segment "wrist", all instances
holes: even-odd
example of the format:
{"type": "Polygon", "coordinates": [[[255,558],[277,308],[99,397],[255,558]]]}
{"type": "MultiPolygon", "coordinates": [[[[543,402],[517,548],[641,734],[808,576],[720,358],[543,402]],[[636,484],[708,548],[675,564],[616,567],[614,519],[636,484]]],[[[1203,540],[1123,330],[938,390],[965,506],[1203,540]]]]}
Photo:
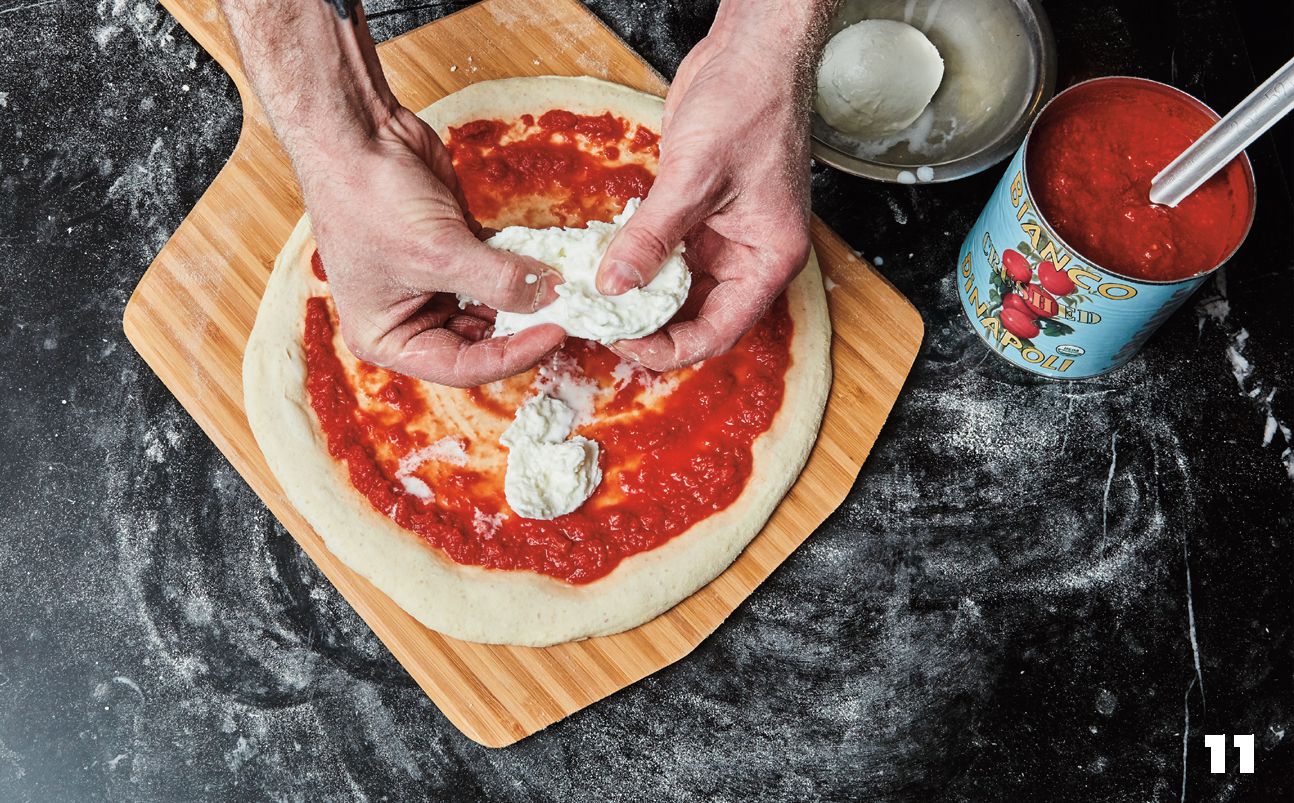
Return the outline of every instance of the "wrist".
{"type": "Polygon", "coordinates": [[[275,131],[299,174],[311,166],[328,166],[330,170],[347,169],[374,151],[382,130],[389,125],[394,109],[383,102],[370,101],[358,93],[345,97],[326,97],[303,101],[285,112],[270,115],[275,131]]]}
{"type": "Polygon", "coordinates": [[[294,161],[318,158],[340,163],[370,150],[382,131],[390,125],[399,105],[380,74],[372,75],[356,58],[339,51],[335,62],[316,65],[320,68],[318,75],[308,79],[303,90],[277,104],[278,108],[267,110],[276,133],[294,161]]]}
{"type": "Polygon", "coordinates": [[[722,0],[710,36],[723,51],[733,54],[743,65],[743,70],[761,74],[768,90],[784,95],[793,106],[806,108],[813,92],[820,55],[826,40],[831,20],[840,0],[722,0]]]}
{"type": "Polygon", "coordinates": [[[299,2],[295,0],[221,0],[246,70],[274,130],[297,167],[322,159],[340,163],[372,140],[399,106],[384,78],[360,5],[350,0],[299,2]]]}
{"type": "Polygon", "coordinates": [[[827,28],[840,0],[722,0],[710,33],[727,44],[749,43],[767,53],[790,58],[802,57],[806,52],[815,57],[825,42],[827,28]]]}

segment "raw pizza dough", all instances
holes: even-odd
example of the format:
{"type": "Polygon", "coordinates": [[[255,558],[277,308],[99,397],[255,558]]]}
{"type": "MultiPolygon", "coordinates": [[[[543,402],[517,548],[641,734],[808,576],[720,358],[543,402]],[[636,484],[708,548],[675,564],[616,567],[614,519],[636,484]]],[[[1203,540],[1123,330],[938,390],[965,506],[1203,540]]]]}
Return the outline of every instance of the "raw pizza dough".
{"type": "MultiPolygon", "coordinates": [[[[626,557],[607,576],[579,586],[529,571],[504,571],[455,563],[377,510],[350,483],[345,464],[332,459],[307,395],[303,332],[306,300],[319,289],[309,270],[313,243],[308,217],[302,218],[276,261],[245,354],[243,379],[247,414],[256,439],[289,500],[341,561],[364,577],[427,627],[459,639],[477,642],[540,646],[631,629],[666,611],[720,574],[758,533],[799,474],[815,441],[830,384],[830,329],[821,275],[814,256],[786,291],[794,328],[784,401],[770,428],[753,443],[754,469],[742,493],[732,504],[654,549],[626,557]]],[[[659,131],[663,104],[660,98],[592,78],[540,77],[496,80],[474,84],[429,106],[419,114],[444,138],[450,127],[478,119],[517,119],[523,114],[561,108],[580,114],[611,113],[659,131]]]]}

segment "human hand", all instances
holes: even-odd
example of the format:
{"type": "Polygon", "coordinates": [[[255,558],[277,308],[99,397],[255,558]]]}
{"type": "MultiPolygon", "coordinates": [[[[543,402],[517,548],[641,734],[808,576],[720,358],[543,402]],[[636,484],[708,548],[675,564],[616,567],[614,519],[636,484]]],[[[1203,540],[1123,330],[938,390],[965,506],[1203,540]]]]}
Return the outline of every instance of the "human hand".
{"type": "Polygon", "coordinates": [[[463,213],[465,206],[448,153],[432,128],[407,109],[394,104],[389,116],[375,132],[352,143],[321,145],[328,153],[313,159],[296,158],[317,242],[338,312],[343,340],[358,358],[384,368],[442,384],[464,387],[478,385],[525,371],[561,345],[565,335],[560,327],[548,323],[508,337],[488,338],[494,309],[529,312],[553,300],[561,275],[539,262],[485,246],[477,237],[481,227],[463,213]],[[460,310],[457,292],[484,304],[460,310]]]}
{"type": "Polygon", "coordinates": [[[220,0],[246,71],[299,177],[339,317],[344,342],[360,359],[422,379],[457,386],[479,385],[524,371],[560,345],[565,335],[557,325],[539,326],[509,338],[487,338],[494,312],[483,306],[459,310],[455,294],[461,293],[495,309],[527,312],[552,300],[559,275],[536,261],[489,248],[478,240],[479,227],[467,215],[448,152],[430,127],[398,103],[385,78],[359,0],[301,3],[294,0],[220,0]]]}
{"type": "Polygon", "coordinates": [[[810,246],[808,234],[808,102],[816,47],[797,43],[788,31],[751,30],[766,19],[754,14],[724,16],[723,7],[713,29],[683,61],[666,99],[658,176],[647,198],[612,243],[599,268],[598,288],[612,295],[649,282],[673,248],[684,240],[698,293],[708,291],[694,318],[677,322],[646,338],[615,343],[615,350],[657,371],[679,368],[727,351],[759,320],[772,302],[806,264],[810,246]]]}

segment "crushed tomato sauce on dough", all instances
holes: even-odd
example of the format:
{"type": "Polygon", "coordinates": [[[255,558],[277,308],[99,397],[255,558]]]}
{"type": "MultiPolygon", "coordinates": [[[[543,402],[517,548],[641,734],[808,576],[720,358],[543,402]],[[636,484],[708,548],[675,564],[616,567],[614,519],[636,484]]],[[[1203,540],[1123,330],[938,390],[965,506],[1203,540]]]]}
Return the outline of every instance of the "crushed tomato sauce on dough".
{"type": "MultiPolygon", "coordinates": [[[[510,511],[504,498],[500,444],[455,439],[472,458],[465,466],[441,462],[410,475],[411,458],[436,450],[437,435],[414,423],[435,415],[422,382],[360,362],[350,372],[340,354],[335,308],[326,295],[307,300],[304,329],[308,395],[333,458],[346,465],[352,485],[378,510],[458,563],[505,570],[529,570],[577,585],[608,575],[623,558],[655,548],[736,501],[751,477],[753,442],[770,427],[783,402],[793,328],[785,295],[777,300],[767,316],[728,353],[667,376],[673,387],[663,396],[650,391],[666,379],[644,368],[629,366],[602,345],[572,338],[550,362],[575,382],[597,385],[595,414],[574,432],[599,442],[604,481],[580,509],[550,521],[523,519],[510,511]]],[[[520,122],[529,135],[509,142],[526,144],[531,136],[548,137],[545,148],[498,146],[499,137],[517,128],[497,121],[478,121],[452,130],[449,143],[471,211],[490,226],[510,197],[546,197],[563,225],[581,225],[592,219],[609,219],[628,198],[646,193],[655,163],[655,135],[643,127],[630,134],[624,122],[608,115],[592,118],[556,111],[520,122]],[[625,163],[614,162],[636,147],[651,158],[625,163]],[[547,152],[552,160],[534,162],[527,154],[547,152]],[[609,147],[618,150],[611,164],[602,162],[609,147]],[[464,152],[471,169],[458,166],[464,152]]],[[[535,372],[478,389],[453,390],[457,403],[505,426],[521,396],[530,393],[535,372]],[[499,387],[510,387],[517,398],[500,402],[499,387]]],[[[317,279],[325,275],[316,255],[311,262],[317,279]]]]}
{"type": "Polygon", "coordinates": [[[659,154],[657,134],[641,126],[631,132],[627,122],[608,113],[598,116],[578,115],[564,110],[550,110],[537,118],[526,114],[515,124],[497,120],[476,120],[451,129],[447,145],[469,209],[481,221],[487,220],[526,199],[535,200],[528,215],[509,224],[539,228],[551,226],[582,226],[590,220],[610,221],[631,198],[645,197],[654,179],[654,166],[659,154]]]}

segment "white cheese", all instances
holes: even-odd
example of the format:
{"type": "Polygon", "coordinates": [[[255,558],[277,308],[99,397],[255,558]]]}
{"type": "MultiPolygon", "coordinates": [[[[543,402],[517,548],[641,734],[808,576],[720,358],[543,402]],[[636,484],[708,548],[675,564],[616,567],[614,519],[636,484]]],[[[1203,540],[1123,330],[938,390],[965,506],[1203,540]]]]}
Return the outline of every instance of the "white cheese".
{"type": "Polygon", "coordinates": [[[477,534],[486,539],[493,538],[498,532],[505,518],[504,513],[486,514],[478,508],[473,508],[473,528],[477,534]]]}
{"type": "Polygon", "coordinates": [[[397,470],[396,477],[407,492],[424,501],[434,501],[434,494],[429,486],[415,473],[427,462],[438,461],[460,466],[467,465],[468,456],[461,440],[453,437],[446,437],[408,454],[401,458],[397,470]]]}
{"type": "Polygon", "coordinates": [[[938,50],[920,30],[900,21],[877,19],[861,21],[837,33],[824,48],[818,75],[815,105],[820,116],[830,125],[840,131],[867,139],[878,140],[897,134],[916,122],[940,86],[944,73],[944,64],[938,50]]]}
{"type": "Polygon", "coordinates": [[[577,360],[564,350],[559,350],[539,364],[536,376],[531,386],[534,391],[556,398],[571,408],[574,415],[574,426],[579,426],[593,421],[598,399],[603,393],[597,382],[584,374],[577,360]]]}
{"type": "Polygon", "coordinates": [[[403,489],[407,492],[424,501],[434,501],[434,494],[429,486],[421,478],[411,475],[399,476],[403,489]]]}
{"type": "Polygon", "coordinates": [[[569,406],[554,398],[541,394],[531,398],[517,411],[513,422],[500,438],[500,443],[509,449],[504,487],[506,499],[514,511],[522,517],[534,519],[552,519],[575,510],[595,491],[602,477],[598,461],[599,448],[596,442],[580,436],[570,437],[576,414],[569,406]]]}
{"type": "Polygon", "coordinates": [[[684,249],[681,243],[666,260],[657,276],[644,287],[632,289],[618,296],[605,296],[597,291],[595,279],[599,264],[617,232],[638,208],[639,199],[631,199],[611,224],[593,220],[586,228],[560,228],[532,229],[518,226],[505,228],[486,241],[490,246],[536,259],[551,266],[563,275],[563,283],[556,288],[558,299],[534,313],[498,312],[493,333],[498,336],[507,335],[544,323],[556,323],[572,336],[608,344],[619,340],[643,337],[660,329],[683,305],[690,287],[691,277],[682,257],[684,249]]]}
{"type": "Polygon", "coordinates": [[[404,456],[399,463],[397,476],[412,474],[427,462],[436,461],[447,463],[457,466],[465,466],[469,460],[461,438],[446,436],[427,446],[416,450],[404,456]]]}
{"type": "Polygon", "coordinates": [[[663,374],[657,374],[635,362],[621,360],[612,370],[611,375],[615,382],[613,389],[617,394],[636,379],[642,388],[637,398],[642,404],[649,406],[672,393],[679,381],[679,372],[670,372],[663,374]]]}

